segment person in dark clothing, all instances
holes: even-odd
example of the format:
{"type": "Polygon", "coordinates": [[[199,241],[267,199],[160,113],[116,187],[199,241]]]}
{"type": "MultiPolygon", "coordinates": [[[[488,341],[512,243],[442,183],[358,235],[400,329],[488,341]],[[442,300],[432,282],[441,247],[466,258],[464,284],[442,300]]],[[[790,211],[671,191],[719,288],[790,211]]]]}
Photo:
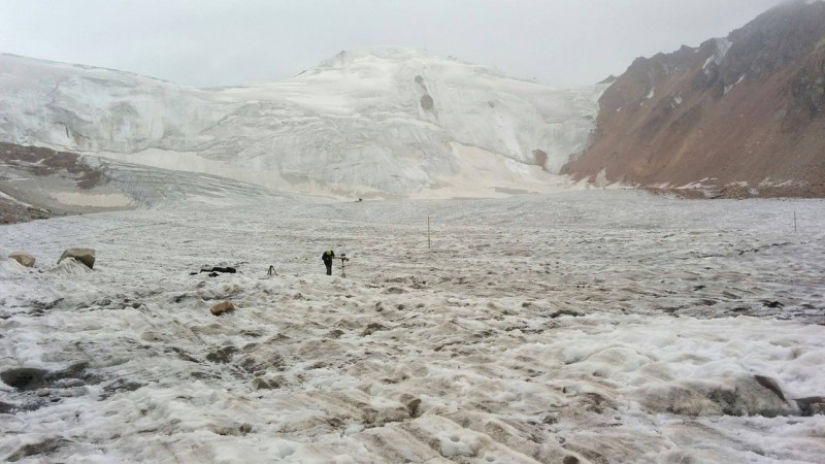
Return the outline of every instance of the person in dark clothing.
{"type": "Polygon", "coordinates": [[[322,256],[322,259],[326,267],[326,271],[327,275],[332,275],[332,264],[335,257],[334,251],[330,249],[324,252],[322,256]]]}

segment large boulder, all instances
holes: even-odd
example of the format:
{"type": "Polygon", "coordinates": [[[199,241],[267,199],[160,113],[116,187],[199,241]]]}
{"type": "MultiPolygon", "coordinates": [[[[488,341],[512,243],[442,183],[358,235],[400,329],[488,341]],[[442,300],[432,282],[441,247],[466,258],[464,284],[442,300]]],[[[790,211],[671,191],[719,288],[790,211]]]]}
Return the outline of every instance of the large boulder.
{"type": "Polygon", "coordinates": [[[58,264],[67,258],[73,258],[87,266],[88,268],[93,269],[96,257],[96,252],[94,249],[86,248],[70,248],[65,250],[58,261],[58,264]]]}
{"type": "Polygon", "coordinates": [[[20,251],[16,251],[11,253],[8,257],[16,261],[23,266],[28,267],[33,267],[35,263],[35,257],[28,253],[20,251]]]}

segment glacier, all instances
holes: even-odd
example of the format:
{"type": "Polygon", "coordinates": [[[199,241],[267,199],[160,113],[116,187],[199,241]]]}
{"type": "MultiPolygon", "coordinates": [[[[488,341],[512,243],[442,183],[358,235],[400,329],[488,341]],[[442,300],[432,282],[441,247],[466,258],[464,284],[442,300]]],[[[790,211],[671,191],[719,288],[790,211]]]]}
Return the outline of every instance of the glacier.
{"type": "Polygon", "coordinates": [[[369,197],[405,197],[433,190],[447,197],[462,190],[452,181],[466,171],[491,168],[488,163],[479,167],[474,161],[492,156],[498,159],[493,175],[485,176],[482,192],[517,190],[545,191],[568,158],[584,149],[594,128],[602,85],[562,91],[535,82],[507,77],[496,69],[407,49],[388,49],[374,51],[343,52],[290,79],[228,87],[199,89],[120,71],[36,60],[12,55],[0,55],[0,140],[25,145],[37,145],[137,164],[223,176],[277,190],[329,195],[369,197]]]}

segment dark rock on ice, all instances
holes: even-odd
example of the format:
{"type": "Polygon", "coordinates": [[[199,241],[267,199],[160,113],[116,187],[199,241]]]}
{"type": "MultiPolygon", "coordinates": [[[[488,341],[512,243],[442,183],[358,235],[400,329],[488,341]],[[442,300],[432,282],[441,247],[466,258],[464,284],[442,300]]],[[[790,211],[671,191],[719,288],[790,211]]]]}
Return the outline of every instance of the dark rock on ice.
{"type": "Polygon", "coordinates": [[[219,272],[224,273],[231,273],[233,274],[237,272],[236,268],[232,267],[202,267],[199,272],[200,273],[206,272],[211,273],[215,273],[219,272]]]}
{"type": "Polygon", "coordinates": [[[809,397],[794,400],[798,406],[802,415],[808,417],[816,415],[825,415],[825,397],[809,397]]]}
{"type": "Polygon", "coordinates": [[[279,378],[273,379],[269,379],[258,377],[252,380],[251,385],[253,389],[258,390],[271,390],[280,388],[283,382],[279,378]]]}
{"type": "Polygon", "coordinates": [[[137,390],[146,385],[142,383],[123,379],[119,379],[103,387],[103,392],[110,394],[125,392],[132,392],[137,390]]]}
{"type": "Polygon", "coordinates": [[[10,413],[15,409],[14,405],[0,401],[0,414],[6,414],[10,413]]]}
{"type": "Polygon", "coordinates": [[[53,453],[70,442],[64,438],[58,437],[49,437],[37,443],[29,443],[21,446],[5,458],[9,462],[16,462],[22,459],[33,456],[49,454],[53,453]]]}
{"type": "Polygon", "coordinates": [[[0,378],[3,382],[12,387],[19,390],[36,390],[47,386],[46,378],[49,372],[43,369],[22,367],[9,369],[0,373],[0,378]]]}
{"type": "Polygon", "coordinates": [[[232,359],[237,350],[234,346],[229,345],[218,349],[208,354],[206,357],[207,361],[222,363],[229,363],[232,359]]]}
{"type": "Polygon", "coordinates": [[[378,323],[370,323],[365,329],[362,333],[361,335],[364,336],[370,335],[378,331],[387,330],[388,330],[386,327],[378,323]]]}
{"type": "Polygon", "coordinates": [[[82,263],[90,269],[93,269],[96,259],[96,250],[89,248],[71,248],[64,251],[58,261],[58,264],[68,258],[72,258],[82,263]]]}
{"type": "Polygon", "coordinates": [[[384,293],[391,294],[402,294],[407,293],[407,290],[397,287],[388,287],[390,288],[386,289],[384,293]]]}

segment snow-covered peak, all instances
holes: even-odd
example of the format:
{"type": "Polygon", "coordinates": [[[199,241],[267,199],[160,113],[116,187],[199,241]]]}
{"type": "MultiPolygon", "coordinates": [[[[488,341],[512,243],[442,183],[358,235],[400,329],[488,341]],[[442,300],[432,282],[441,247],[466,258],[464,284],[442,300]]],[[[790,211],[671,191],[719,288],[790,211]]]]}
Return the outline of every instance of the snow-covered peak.
{"type": "Polygon", "coordinates": [[[389,61],[398,63],[417,60],[418,61],[444,61],[445,59],[439,56],[431,54],[425,51],[411,48],[378,48],[380,49],[362,50],[343,50],[334,56],[320,62],[317,68],[322,68],[326,67],[339,69],[350,67],[356,65],[360,62],[378,60],[389,61]]]}
{"type": "Polygon", "coordinates": [[[534,182],[537,172],[557,172],[571,155],[584,149],[594,125],[599,87],[558,91],[534,82],[510,78],[493,69],[410,49],[383,49],[374,51],[344,52],[291,79],[215,89],[195,89],[128,73],[4,56],[0,60],[5,73],[0,76],[0,102],[6,111],[0,114],[0,140],[21,144],[42,144],[66,150],[105,154],[136,163],[149,162],[158,167],[203,171],[282,189],[318,193],[357,193],[361,195],[408,195],[426,189],[458,188],[451,179],[462,178],[464,172],[478,172],[479,166],[468,166],[479,157],[457,155],[456,147],[473,147],[496,158],[497,174],[481,182],[483,190],[512,189],[524,182],[513,179],[526,175],[534,182]],[[164,158],[140,156],[147,151],[169,153],[164,158]]]}

